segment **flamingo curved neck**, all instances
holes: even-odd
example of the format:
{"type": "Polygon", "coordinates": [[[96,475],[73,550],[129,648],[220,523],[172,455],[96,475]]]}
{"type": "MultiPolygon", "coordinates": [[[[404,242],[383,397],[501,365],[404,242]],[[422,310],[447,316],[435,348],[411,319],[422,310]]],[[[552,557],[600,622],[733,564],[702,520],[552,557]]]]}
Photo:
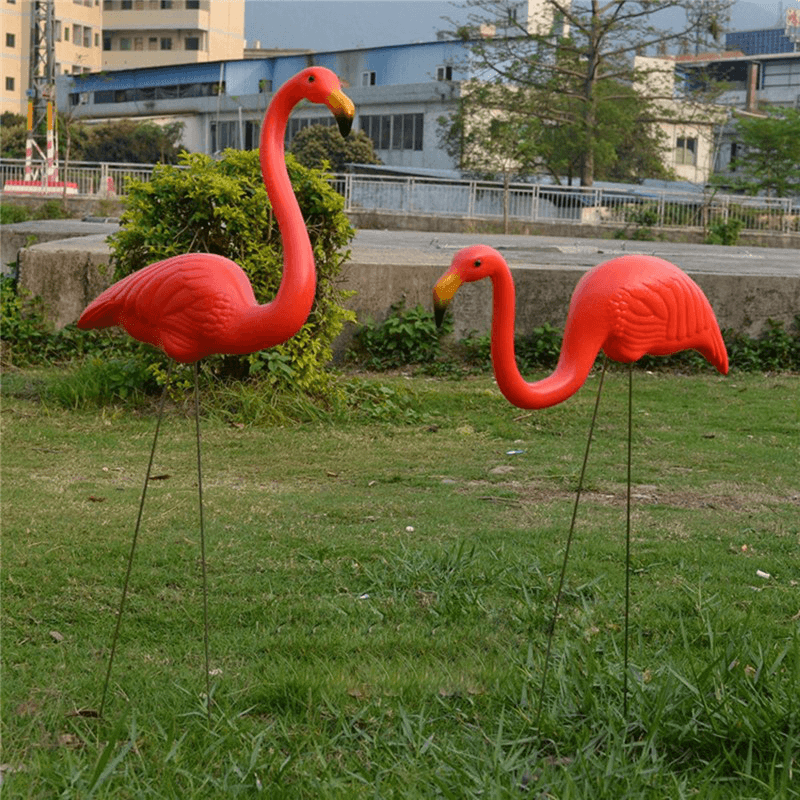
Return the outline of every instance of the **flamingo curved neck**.
{"type": "Polygon", "coordinates": [[[510,271],[504,270],[492,275],[493,291],[493,304],[491,346],[492,362],[498,387],[509,402],[518,407],[528,409],[540,409],[555,405],[567,399],[581,387],[589,373],[597,352],[590,358],[576,358],[569,341],[569,328],[565,329],[564,341],[558,363],[554,372],[542,380],[532,383],[525,381],[519,371],[515,357],[514,340],[515,314],[515,288],[510,271]]]}
{"type": "Polygon", "coordinates": [[[313,251],[303,217],[293,190],[285,164],[284,139],[287,122],[292,109],[302,98],[290,83],[278,89],[265,115],[260,138],[260,160],[263,180],[281,234],[284,255],[282,280],[275,298],[269,304],[253,307],[242,327],[242,334],[251,339],[252,350],[263,349],[281,343],[297,333],[306,321],[313,304],[316,286],[316,277],[313,251]]]}

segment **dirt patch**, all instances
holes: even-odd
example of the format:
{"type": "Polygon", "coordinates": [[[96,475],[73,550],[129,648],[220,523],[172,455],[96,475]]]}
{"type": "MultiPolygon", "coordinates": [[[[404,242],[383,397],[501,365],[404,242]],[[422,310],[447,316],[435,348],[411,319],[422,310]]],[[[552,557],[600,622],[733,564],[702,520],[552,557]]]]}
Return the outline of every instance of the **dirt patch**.
{"type": "MultiPolygon", "coordinates": [[[[800,492],[784,495],[766,492],[741,491],[737,486],[710,486],[706,491],[684,490],[677,491],[664,489],[653,485],[635,485],[631,487],[632,504],[639,507],[656,506],[686,509],[717,509],[744,513],[762,511],[766,508],[789,505],[800,507],[800,492]]],[[[573,500],[576,492],[545,481],[518,482],[472,481],[467,484],[472,490],[486,489],[481,499],[506,505],[513,504],[524,505],[573,500]],[[510,490],[515,496],[507,496],[510,490]]],[[[626,486],[615,485],[601,490],[584,490],[581,495],[581,502],[611,507],[624,507],[626,503],[626,486]]]]}

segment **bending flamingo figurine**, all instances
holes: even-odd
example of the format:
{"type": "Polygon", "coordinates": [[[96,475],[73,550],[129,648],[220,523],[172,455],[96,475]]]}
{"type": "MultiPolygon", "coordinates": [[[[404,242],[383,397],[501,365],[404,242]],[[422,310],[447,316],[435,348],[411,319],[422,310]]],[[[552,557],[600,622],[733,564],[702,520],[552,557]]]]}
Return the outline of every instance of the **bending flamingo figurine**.
{"type": "MultiPolygon", "coordinates": [[[[524,381],[518,369],[514,353],[515,288],[510,269],[500,253],[489,246],[477,245],[463,249],[455,255],[450,268],[440,279],[433,290],[436,322],[440,325],[447,307],[461,284],[490,278],[493,285],[491,352],[494,371],[499,388],[510,403],[524,409],[540,409],[556,405],[573,395],[583,385],[601,348],[610,359],[631,364],[646,354],[665,355],[696,348],[722,375],[728,373],[728,356],[717,320],[703,291],[688,275],[666,260],[646,255],[627,255],[605,262],[587,272],[577,284],[570,302],[559,359],[553,374],[533,383],[524,381]]],[[[605,371],[601,377],[582,466],[556,596],[544,663],[536,723],[538,729],[555,624],[564,583],[566,568],[605,371]]],[[[627,480],[627,508],[624,633],[623,714],[627,718],[628,640],[630,581],[632,368],[629,372],[627,480]]]]}
{"type": "MultiPolygon", "coordinates": [[[[313,66],[298,73],[277,90],[265,114],[260,141],[260,161],[264,183],[282,235],[284,254],[283,275],[276,297],[264,306],[257,303],[247,275],[235,262],[216,254],[188,253],[154,263],[128,276],[108,288],[86,308],[76,324],[83,329],[120,326],[136,339],[155,346],[177,361],[194,364],[196,432],[205,653],[206,710],[210,720],[210,695],[206,566],[203,515],[197,360],[212,354],[247,354],[286,342],[305,324],[315,298],[316,280],[313,248],[285,166],[284,139],[287,121],[294,106],[304,99],[327,106],[336,118],[343,137],[349,133],[355,111],[352,101],[342,92],[338,78],[328,69],[313,66]]],[[[163,391],[123,586],[99,712],[102,717],[113,664],[148,483],[169,381],[163,391]]]]}
{"type": "Polygon", "coordinates": [[[521,408],[538,409],[555,405],[567,399],[583,385],[601,349],[613,360],[630,364],[645,355],[667,355],[687,349],[696,349],[724,375],[728,370],[727,352],[713,311],[701,289],[691,278],[671,263],[659,258],[643,255],[626,255],[601,264],[585,274],[574,289],[567,317],[560,356],[555,370],[550,376],[534,383],[527,383],[519,373],[514,354],[515,291],[510,269],[499,252],[487,246],[478,245],[461,250],[454,258],[450,269],[434,287],[434,303],[437,322],[441,322],[447,307],[461,283],[490,278],[493,285],[493,304],[491,346],[492,362],[498,386],[509,402],[521,408]]]}

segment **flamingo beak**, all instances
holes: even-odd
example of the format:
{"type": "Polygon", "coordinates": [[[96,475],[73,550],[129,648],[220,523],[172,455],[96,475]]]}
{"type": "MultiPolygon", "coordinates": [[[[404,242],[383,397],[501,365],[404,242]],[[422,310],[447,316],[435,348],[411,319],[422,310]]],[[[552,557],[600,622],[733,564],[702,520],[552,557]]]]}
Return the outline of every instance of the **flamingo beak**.
{"type": "Polygon", "coordinates": [[[340,90],[333,90],[326,99],[325,103],[335,117],[337,121],[340,132],[343,137],[347,137],[351,129],[355,113],[355,107],[351,99],[340,90]]]}
{"type": "Polygon", "coordinates": [[[460,276],[454,272],[449,272],[440,278],[433,290],[434,306],[434,317],[437,328],[441,327],[447,308],[456,292],[462,283],[460,276]]]}

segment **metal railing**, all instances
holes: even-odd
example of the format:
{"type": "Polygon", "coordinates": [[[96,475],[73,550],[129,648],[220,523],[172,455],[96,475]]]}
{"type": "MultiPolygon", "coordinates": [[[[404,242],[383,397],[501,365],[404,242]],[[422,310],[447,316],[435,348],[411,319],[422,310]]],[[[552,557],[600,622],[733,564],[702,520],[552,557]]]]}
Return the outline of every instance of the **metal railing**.
{"type": "MultiPolygon", "coordinates": [[[[800,233],[800,200],[732,195],[712,191],[679,191],[632,186],[628,188],[573,187],[544,184],[511,184],[508,190],[507,212],[510,219],[520,222],[591,224],[616,228],[640,228],[663,229],[685,228],[708,229],[719,224],[734,226],[743,232],[800,233]]],[[[501,183],[417,178],[346,175],[333,177],[333,185],[345,198],[345,211],[375,211],[488,219],[503,218],[504,190],[501,183]]]]}
{"type": "MultiPolygon", "coordinates": [[[[785,234],[800,232],[800,199],[734,196],[713,191],[680,191],[633,186],[621,188],[560,186],[547,184],[513,184],[508,188],[508,217],[516,222],[589,224],[619,229],[667,229],[686,228],[708,230],[717,225],[728,225],[740,231],[785,234]]],[[[430,215],[493,220],[503,219],[504,189],[500,182],[345,174],[330,176],[331,185],[344,197],[346,212],[388,212],[413,215],[430,215]]],[[[128,180],[149,181],[154,165],[74,162],[60,169],[58,179],[68,186],[70,196],[109,198],[126,196],[128,180]]],[[[0,187],[24,180],[26,163],[20,159],[0,159],[0,187]]],[[[34,168],[44,174],[45,164],[37,163],[34,168]]],[[[56,188],[49,196],[60,196],[56,188]]]]}

